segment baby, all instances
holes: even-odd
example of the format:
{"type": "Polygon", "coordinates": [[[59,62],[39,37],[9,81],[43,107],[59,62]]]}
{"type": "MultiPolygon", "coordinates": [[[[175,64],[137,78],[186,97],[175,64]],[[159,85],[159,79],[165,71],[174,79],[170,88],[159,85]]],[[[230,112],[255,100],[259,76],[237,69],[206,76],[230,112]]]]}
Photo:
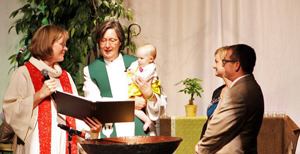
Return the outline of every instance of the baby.
{"type": "MultiPolygon", "coordinates": [[[[156,48],[152,45],[148,43],[146,44],[145,44],[139,48],[138,49],[136,54],[138,58],[138,60],[132,63],[130,67],[127,69],[127,73],[129,85],[129,98],[133,98],[136,96],[141,96],[142,94],[138,88],[132,80],[132,78],[135,78],[135,76],[139,76],[143,78],[143,79],[147,81],[153,78],[152,83],[152,88],[153,94],[151,98],[147,99],[148,100],[152,100],[154,96],[154,93],[160,95],[161,91],[160,90],[160,80],[158,80],[158,78],[156,70],[156,66],[154,62],[154,61],[156,57],[156,48]]],[[[141,110],[135,110],[135,115],[144,122],[143,130],[146,131],[148,128],[152,123],[152,122],[146,114],[141,110]]]]}

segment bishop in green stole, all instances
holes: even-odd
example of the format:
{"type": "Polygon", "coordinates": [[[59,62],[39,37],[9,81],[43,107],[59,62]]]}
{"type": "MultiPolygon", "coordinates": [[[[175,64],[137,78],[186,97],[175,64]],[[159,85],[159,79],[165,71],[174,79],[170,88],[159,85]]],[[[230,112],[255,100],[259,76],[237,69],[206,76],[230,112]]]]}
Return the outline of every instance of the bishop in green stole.
{"type": "MultiPolygon", "coordinates": [[[[101,56],[88,66],[89,70],[90,76],[92,80],[98,87],[101,93],[101,96],[104,97],[112,97],[111,88],[110,89],[109,79],[107,73],[106,66],[104,60],[102,56],[101,56]]],[[[149,128],[147,132],[145,132],[143,131],[143,127],[144,123],[140,119],[135,116],[134,118],[135,128],[135,134],[136,136],[141,135],[145,135],[149,136],[150,132],[149,133],[149,128]]],[[[123,54],[122,56],[124,61],[125,67],[126,68],[128,68],[131,64],[133,62],[137,60],[137,57],[136,57],[129,55],[123,54]]],[[[110,137],[117,137],[115,126],[114,124],[113,126],[113,131],[110,137]]],[[[101,130],[101,138],[106,138],[106,137],[101,130]]]]}

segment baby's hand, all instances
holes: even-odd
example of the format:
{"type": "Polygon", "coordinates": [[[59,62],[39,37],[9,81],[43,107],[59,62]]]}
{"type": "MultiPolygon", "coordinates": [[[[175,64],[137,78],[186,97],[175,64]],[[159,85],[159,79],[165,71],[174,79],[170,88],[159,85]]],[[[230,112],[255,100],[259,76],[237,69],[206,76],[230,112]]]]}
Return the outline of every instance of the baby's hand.
{"type": "Polygon", "coordinates": [[[132,74],[134,74],[135,73],[133,69],[129,68],[128,67],[127,72],[128,72],[132,74]]]}

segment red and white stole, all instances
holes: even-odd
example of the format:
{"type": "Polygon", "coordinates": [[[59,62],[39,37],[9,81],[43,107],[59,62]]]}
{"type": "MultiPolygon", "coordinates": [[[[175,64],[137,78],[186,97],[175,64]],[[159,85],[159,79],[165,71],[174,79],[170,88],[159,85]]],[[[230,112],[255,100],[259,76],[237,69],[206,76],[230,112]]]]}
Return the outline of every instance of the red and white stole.
{"type": "MultiPolygon", "coordinates": [[[[51,154],[51,131],[52,123],[51,104],[51,100],[50,96],[46,98],[38,105],[38,125],[39,135],[40,153],[43,154],[51,154]]],[[[35,92],[39,91],[41,88],[44,82],[44,78],[40,70],[37,69],[32,63],[28,62],[25,65],[27,68],[34,86],[35,92]]],[[[72,90],[70,82],[68,76],[67,72],[63,69],[62,74],[59,78],[62,87],[64,92],[67,92],[72,94],[72,90]]],[[[72,138],[71,147],[71,153],[73,154],[77,154],[77,136],[73,136],[72,138]]],[[[66,125],[73,128],[74,129],[76,129],[76,125],[75,118],[67,116],[66,117],[66,125]]],[[[66,141],[66,154],[69,154],[68,145],[69,147],[68,138],[68,134],[67,132],[66,141]]]]}

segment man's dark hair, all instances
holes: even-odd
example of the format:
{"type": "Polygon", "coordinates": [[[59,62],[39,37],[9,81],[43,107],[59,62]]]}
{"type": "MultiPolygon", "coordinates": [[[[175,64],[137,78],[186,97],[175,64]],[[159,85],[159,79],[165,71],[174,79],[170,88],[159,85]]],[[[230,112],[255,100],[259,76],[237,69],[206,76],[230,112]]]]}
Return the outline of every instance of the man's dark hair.
{"type": "Polygon", "coordinates": [[[228,50],[232,50],[232,55],[230,57],[231,60],[234,60],[240,62],[240,64],[244,72],[251,74],[253,71],[255,64],[256,60],[256,56],[255,52],[253,48],[247,45],[243,44],[236,44],[238,45],[233,45],[228,47],[228,50]]]}

